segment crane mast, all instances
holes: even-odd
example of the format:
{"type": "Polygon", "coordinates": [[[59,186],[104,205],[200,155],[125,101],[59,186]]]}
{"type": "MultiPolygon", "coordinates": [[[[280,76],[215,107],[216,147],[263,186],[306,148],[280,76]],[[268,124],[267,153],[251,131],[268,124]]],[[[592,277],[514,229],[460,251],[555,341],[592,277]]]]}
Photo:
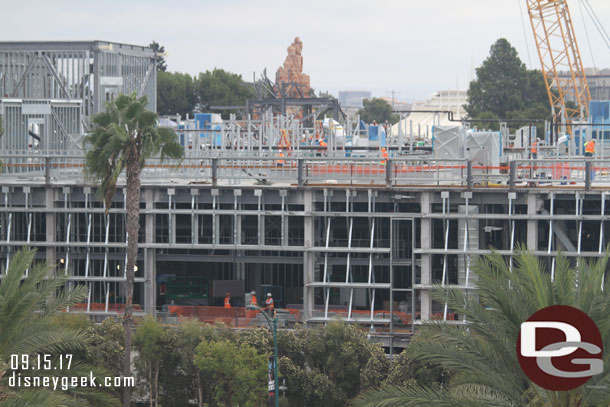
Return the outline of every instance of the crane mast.
{"type": "Polygon", "coordinates": [[[590,94],[568,7],[566,0],[526,0],[530,19],[548,95],[555,121],[568,123],[585,120],[589,114],[590,94]],[[568,73],[567,77],[559,77],[562,72],[568,73]],[[566,106],[567,101],[574,102],[572,106],[566,106]]]}

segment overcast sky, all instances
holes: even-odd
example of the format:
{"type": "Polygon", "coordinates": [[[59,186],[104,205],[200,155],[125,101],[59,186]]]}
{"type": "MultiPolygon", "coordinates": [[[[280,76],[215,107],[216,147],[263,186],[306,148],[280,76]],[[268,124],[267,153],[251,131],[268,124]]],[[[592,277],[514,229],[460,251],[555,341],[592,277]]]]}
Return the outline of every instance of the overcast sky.
{"type": "MultiPolygon", "coordinates": [[[[258,1],[244,0],[170,1],[166,0],[92,1],[75,0],[31,1],[3,1],[0,34],[1,41],[50,40],[100,40],[145,45],[154,40],[166,47],[168,70],[193,73],[219,68],[238,73],[248,80],[266,68],[270,78],[274,80],[276,69],[283,63],[287,48],[297,35],[303,42],[304,72],[310,75],[312,87],[336,94],[340,90],[371,90],[374,96],[390,96],[393,90],[398,100],[424,99],[435,90],[466,88],[475,68],[485,59],[493,42],[500,37],[508,38],[528,67],[539,68],[539,62],[526,9],[526,0],[384,0],[376,1],[350,0],[303,1],[273,0],[258,1]]],[[[568,0],[584,66],[610,67],[610,51],[584,11],[579,0],[568,0]]],[[[610,0],[588,0],[606,30],[610,32],[610,0]]]]}

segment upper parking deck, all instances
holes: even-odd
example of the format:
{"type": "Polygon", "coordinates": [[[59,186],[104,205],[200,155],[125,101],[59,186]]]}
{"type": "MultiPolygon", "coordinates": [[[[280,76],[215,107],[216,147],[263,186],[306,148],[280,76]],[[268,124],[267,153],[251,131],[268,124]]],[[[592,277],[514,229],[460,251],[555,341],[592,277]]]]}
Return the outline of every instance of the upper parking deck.
{"type": "MultiPolygon", "coordinates": [[[[610,189],[610,159],[570,158],[538,159],[534,160],[516,159],[499,166],[486,166],[464,159],[441,160],[424,155],[383,158],[377,157],[323,157],[313,151],[283,157],[273,156],[265,152],[240,154],[230,152],[189,154],[181,160],[167,160],[162,162],[157,158],[148,159],[142,174],[143,185],[184,185],[297,187],[314,186],[329,188],[361,187],[392,188],[446,188],[467,190],[488,188],[513,190],[527,188],[570,189],[579,190],[610,189]]],[[[40,154],[29,152],[1,153],[2,169],[0,184],[90,184],[94,182],[86,176],[84,154],[40,154]]]]}

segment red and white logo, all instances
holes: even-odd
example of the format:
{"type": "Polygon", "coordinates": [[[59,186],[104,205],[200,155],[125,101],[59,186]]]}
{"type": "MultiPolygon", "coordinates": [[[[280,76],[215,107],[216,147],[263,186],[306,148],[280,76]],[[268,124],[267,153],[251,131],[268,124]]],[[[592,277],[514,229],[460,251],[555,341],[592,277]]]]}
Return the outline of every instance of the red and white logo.
{"type": "Polygon", "coordinates": [[[566,391],[579,387],[585,383],[594,375],[602,373],[603,369],[603,362],[602,358],[603,346],[600,332],[593,320],[585,313],[573,307],[560,305],[555,305],[544,308],[536,312],[525,322],[521,324],[521,328],[517,341],[517,352],[519,364],[528,378],[538,385],[546,389],[554,391],[566,391]]]}

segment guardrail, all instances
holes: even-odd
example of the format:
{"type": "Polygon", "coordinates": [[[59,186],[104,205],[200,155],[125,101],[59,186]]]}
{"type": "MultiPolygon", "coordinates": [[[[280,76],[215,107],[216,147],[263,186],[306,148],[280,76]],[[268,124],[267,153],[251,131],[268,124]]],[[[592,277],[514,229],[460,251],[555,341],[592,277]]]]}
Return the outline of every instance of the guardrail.
{"type": "MultiPolygon", "coordinates": [[[[390,159],[363,157],[315,157],[307,158],[285,157],[241,156],[207,157],[187,157],[180,160],[166,160],[162,162],[157,158],[148,159],[141,175],[144,181],[153,182],[171,180],[186,180],[196,183],[239,185],[248,182],[259,185],[281,183],[300,186],[326,184],[353,185],[371,185],[391,187],[413,186],[430,187],[458,187],[468,189],[480,187],[505,187],[511,189],[530,187],[561,186],[566,185],[587,190],[596,187],[610,187],[610,160],[582,158],[562,159],[515,160],[501,166],[486,166],[466,160],[445,160],[417,157],[404,157],[390,159]]],[[[78,182],[90,182],[85,172],[85,158],[81,155],[40,155],[15,152],[0,155],[2,166],[1,182],[3,177],[15,176],[21,179],[49,183],[67,179],[78,182]]]]}

